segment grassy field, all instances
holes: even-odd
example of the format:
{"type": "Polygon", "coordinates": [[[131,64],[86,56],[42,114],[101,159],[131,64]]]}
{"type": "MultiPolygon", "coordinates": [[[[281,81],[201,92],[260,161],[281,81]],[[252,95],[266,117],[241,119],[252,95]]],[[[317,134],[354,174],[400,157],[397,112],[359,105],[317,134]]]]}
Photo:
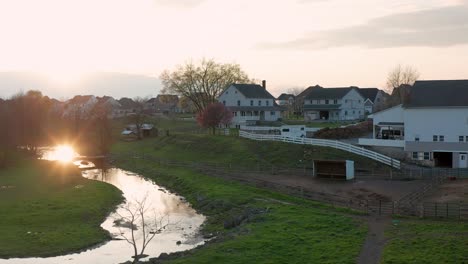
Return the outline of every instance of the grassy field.
{"type": "Polygon", "coordinates": [[[358,222],[349,211],[332,208],[321,204],[260,189],[182,169],[160,167],[145,160],[130,161],[126,160],[119,160],[119,166],[142,174],[171,190],[182,195],[198,210],[209,217],[204,227],[204,233],[211,233],[216,234],[218,240],[170,262],[174,263],[355,263],[367,231],[366,226],[358,222]],[[225,228],[225,223],[234,223],[238,219],[244,219],[241,225],[225,228]]]}
{"type": "Polygon", "coordinates": [[[21,162],[16,166],[0,171],[0,257],[49,256],[82,249],[106,240],[110,236],[100,226],[109,212],[123,200],[120,191],[111,185],[95,181],[84,179],[76,167],[47,161],[40,161],[30,160],[21,162]]]}
{"type": "Polygon", "coordinates": [[[392,226],[387,231],[386,235],[389,240],[383,254],[382,263],[386,264],[421,263],[429,264],[452,263],[468,263],[468,222],[416,220],[401,219],[399,220],[394,220],[392,226]]]}
{"type": "Polygon", "coordinates": [[[145,153],[160,158],[176,160],[220,163],[246,167],[260,166],[295,167],[301,167],[305,165],[309,166],[313,160],[317,159],[338,160],[350,159],[355,161],[355,167],[371,169],[386,168],[386,166],[382,164],[367,158],[347,152],[331,148],[301,145],[278,142],[273,142],[257,141],[236,137],[187,134],[176,134],[169,137],[165,136],[150,138],[135,142],[120,142],[112,147],[114,152],[132,152],[145,153]]]}

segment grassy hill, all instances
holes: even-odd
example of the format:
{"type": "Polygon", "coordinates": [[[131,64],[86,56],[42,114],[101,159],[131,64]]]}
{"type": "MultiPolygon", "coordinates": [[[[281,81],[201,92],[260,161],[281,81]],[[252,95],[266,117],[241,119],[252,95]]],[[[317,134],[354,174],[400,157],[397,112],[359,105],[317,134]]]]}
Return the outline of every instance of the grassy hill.
{"type": "Polygon", "coordinates": [[[122,201],[121,192],[113,186],[108,184],[83,178],[79,170],[74,165],[66,165],[55,162],[31,160],[24,160],[14,167],[0,171],[0,257],[50,256],[78,250],[100,243],[108,239],[109,235],[100,226],[109,213],[122,201]]]}

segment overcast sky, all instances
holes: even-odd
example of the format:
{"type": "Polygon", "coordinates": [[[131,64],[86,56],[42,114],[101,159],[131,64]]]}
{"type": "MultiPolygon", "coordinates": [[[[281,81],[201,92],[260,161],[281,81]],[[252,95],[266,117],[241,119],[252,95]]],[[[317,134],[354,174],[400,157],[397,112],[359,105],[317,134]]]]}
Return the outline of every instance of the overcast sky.
{"type": "MultiPolygon", "coordinates": [[[[43,74],[65,87],[69,87],[88,72],[116,72],[157,77],[163,71],[190,59],[213,58],[218,61],[239,63],[252,78],[267,80],[269,89],[276,95],[292,87],[305,87],[317,84],[327,87],[337,86],[384,87],[387,72],[397,64],[411,64],[421,72],[421,79],[468,79],[468,0],[416,0],[398,1],[376,0],[118,0],[0,0],[0,72],[25,71],[43,74]]],[[[130,89],[123,94],[144,96],[148,91],[130,89]]],[[[78,92],[64,87],[59,96],[78,92]]],[[[0,96],[6,96],[5,92],[0,91],[0,96]]],[[[98,94],[102,91],[90,91],[98,94]]]]}

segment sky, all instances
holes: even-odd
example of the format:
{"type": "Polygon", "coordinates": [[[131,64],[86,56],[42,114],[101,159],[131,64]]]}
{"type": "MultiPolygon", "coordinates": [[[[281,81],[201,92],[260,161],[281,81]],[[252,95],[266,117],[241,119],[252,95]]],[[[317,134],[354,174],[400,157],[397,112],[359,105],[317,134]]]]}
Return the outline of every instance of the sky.
{"type": "MultiPolygon", "coordinates": [[[[56,85],[52,88],[45,86],[45,93],[58,97],[66,97],[78,93],[114,93],[127,97],[142,96],[156,93],[161,84],[155,84],[155,88],[136,89],[130,85],[113,89],[89,86],[85,92],[75,87],[92,72],[118,73],[156,79],[164,69],[174,69],[177,64],[211,57],[220,63],[239,63],[252,79],[267,80],[268,88],[275,96],[294,87],[304,88],[317,84],[326,87],[351,86],[384,88],[387,73],[398,64],[411,65],[420,71],[422,79],[468,79],[468,0],[287,0],[22,0],[0,0],[0,72],[30,72],[40,74],[56,85]]],[[[4,86],[0,90],[0,97],[8,96],[13,92],[4,86]]]]}

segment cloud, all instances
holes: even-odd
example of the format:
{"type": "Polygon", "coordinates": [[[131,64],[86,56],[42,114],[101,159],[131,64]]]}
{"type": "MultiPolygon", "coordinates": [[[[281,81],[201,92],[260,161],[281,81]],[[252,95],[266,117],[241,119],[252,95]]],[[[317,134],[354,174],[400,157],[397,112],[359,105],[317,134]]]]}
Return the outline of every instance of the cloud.
{"type": "Polygon", "coordinates": [[[259,46],[263,48],[318,49],[335,47],[354,46],[359,46],[371,48],[410,47],[414,46],[437,47],[442,47],[463,44],[468,44],[468,5],[460,5],[456,6],[425,10],[415,12],[390,15],[370,20],[366,24],[324,31],[313,32],[302,38],[287,42],[279,43],[264,43],[259,46]]]}
{"type": "Polygon", "coordinates": [[[173,7],[181,7],[190,8],[195,7],[199,5],[204,2],[206,1],[204,0],[154,0],[155,3],[161,5],[173,7]]]}

